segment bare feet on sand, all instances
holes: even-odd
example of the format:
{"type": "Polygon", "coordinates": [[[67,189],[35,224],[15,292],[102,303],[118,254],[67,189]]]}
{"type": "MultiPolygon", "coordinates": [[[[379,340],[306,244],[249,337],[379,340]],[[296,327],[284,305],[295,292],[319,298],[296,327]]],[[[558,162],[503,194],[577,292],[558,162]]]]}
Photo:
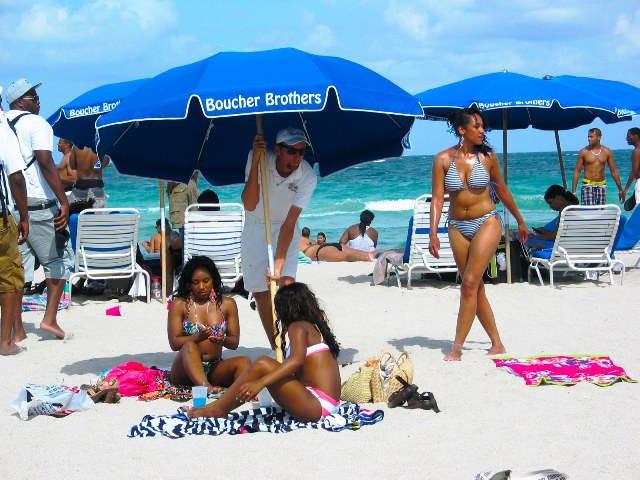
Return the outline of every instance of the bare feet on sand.
{"type": "Polygon", "coordinates": [[[57,321],[49,322],[42,321],[39,327],[42,331],[53,334],[56,337],[60,339],[65,339],[65,333],[56,322],[57,321]]]}
{"type": "Polygon", "coordinates": [[[462,348],[462,344],[456,344],[454,343],[450,352],[444,357],[444,361],[461,361],[461,357],[462,353],[461,348],[462,348]]]}
{"type": "Polygon", "coordinates": [[[500,343],[500,344],[492,346],[492,348],[488,351],[486,355],[489,356],[495,355],[502,354],[506,353],[506,350],[503,344],[500,343]]]}
{"type": "Polygon", "coordinates": [[[216,402],[212,402],[202,407],[196,408],[195,407],[183,406],[182,409],[187,417],[191,419],[195,418],[204,417],[210,417],[225,418],[227,417],[227,413],[221,411],[214,406],[216,402]]]}
{"type": "Polygon", "coordinates": [[[19,346],[12,342],[10,345],[4,345],[0,346],[0,355],[4,356],[15,355],[21,353],[27,349],[24,348],[19,346]]]}
{"type": "Polygon", "coordinates": [[[27,339],[27,337],[26,333],[23,328],[23,330],[19,332],[15,332],[14,330],[13,338],[13,342],[18,343],[19,343],[27,339]]]}

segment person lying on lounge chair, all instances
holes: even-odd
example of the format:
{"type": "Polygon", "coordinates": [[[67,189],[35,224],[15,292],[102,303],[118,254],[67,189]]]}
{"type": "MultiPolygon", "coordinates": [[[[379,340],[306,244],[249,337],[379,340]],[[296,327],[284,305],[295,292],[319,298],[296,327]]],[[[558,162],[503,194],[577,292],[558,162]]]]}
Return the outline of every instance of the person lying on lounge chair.
{"type": "MultiPolygon", "coordinates": [[[[544,194],[544,198],[549,207],[560,214],[567,206],[580,204],[578,198],[572,193],[566,190],[562,186],[553,184],[549,187],[544,194]]],[[[558,217],[544,227],[533,228],[533,233],[530,234],[528,244],[533,248],[547,248],[549,242],[553,242],[556,238],[559,220],[559,214],[558,217]],[[540,240],[547,241],[546,243],[540,242],[540,240]]]]}

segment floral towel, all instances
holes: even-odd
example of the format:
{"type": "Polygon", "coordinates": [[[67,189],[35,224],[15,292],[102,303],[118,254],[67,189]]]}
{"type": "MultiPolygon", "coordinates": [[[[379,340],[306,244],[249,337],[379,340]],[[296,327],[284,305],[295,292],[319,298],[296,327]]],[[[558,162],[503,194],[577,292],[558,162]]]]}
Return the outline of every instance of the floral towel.
{"type": "Polygon", "coordinates": [[[527,386],[538,386],[543,384],[566,385],[573,385],[579,382],[589,382],[601,386],[609,386],[621,380],[636,383],[637,381],[631,379],[622,368],[615,365],[608,356],[592,355],[576,355],[574,356],[538,356],[518,359],[518,358],[501,357],[492,359],[497,367],[505,367],[509,372],[523,377],[527,386]]]}
{"type": "Polygon", "coordinates": [[[303,428],[323,429],[335,432],[347,429],[356,430],[365,425],[371,425],[382,421],[384,414],[382,410],[372,411],[361,409],[358,404],[348,403],[343,403],[337,412],[315,422],[299,422],[291,418],[287,412],[278,407],[268,407],[238,412],[230,413],[226,419],[220,418],[200,418],[191,420],[179,409],[177,414],[156,416],[146,415],[139,424],[132,427],[128,437],[147,437],[161,435],[173,438],[179,438],[189,435],[219,435],[225,433],[232,435],[261,432],[284,433],[303,428]]]}
{"type": "MultiPolygon", "coordinates": [[[[46,309],[47,297],[47,290],[45,287],[43,294],[36,294],[32,296],[24,296],[22,302],[22,312],[35,311],[43,311],[46,309]]],[[[70,295],[69,284],[66,282],[57,310],[60,310],[68,308],[70,303],[70,295]]]]}

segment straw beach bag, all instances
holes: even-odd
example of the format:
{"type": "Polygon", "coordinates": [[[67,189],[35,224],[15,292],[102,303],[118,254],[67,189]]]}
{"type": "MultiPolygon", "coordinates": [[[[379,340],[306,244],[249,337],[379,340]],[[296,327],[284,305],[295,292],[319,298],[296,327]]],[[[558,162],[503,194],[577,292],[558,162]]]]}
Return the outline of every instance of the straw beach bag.
{"type": "Polygon", "coordinates": [[[376,370],[379,370],[378,366],[368,366],[367,363],[355,372],[342,384],[340,398],[342,400],[355,403],[364,403],[371,402],[372,398],[371,384],[371,380],[374,373],[379,376],[376,370]]]}
{"type": "Polygon", "coordinates": [[[414,370],[413,364],[407,351],[403,351],[396,360],[391,353],[387,351],[384,351],[381,356],[381,370],[388,369],[393,362],[391,369],[391,373],[389,376],[384,389],[384,401],[388,401],[388,397],[393,393],[403,388],[402,383],[395,377],[398,376],[410,384],[413,382],[414,370]]]}

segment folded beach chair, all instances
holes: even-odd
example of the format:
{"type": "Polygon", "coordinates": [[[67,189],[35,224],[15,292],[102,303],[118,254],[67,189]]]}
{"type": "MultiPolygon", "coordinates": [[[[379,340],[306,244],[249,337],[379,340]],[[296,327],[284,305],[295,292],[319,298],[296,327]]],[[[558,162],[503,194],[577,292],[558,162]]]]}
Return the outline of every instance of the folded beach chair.
{"type": "Polygon", "coordinates": [[[438,274],[445,272],[458,272],[449,241],[447,221],[448,217],[449,203],[448,194],[445,198],[437,235],[440,240],[440,258],[433,257],[429,252],[430,212],[432,194],[427,194],[416,198],[413,215],[410,220],[406,246],[401,264],[389,263],[390,268],[396,273],[398,287],[401,287],[400,274],[407,274],[407,288],[411,289],[412,274],[416,272],[423,273],[427,272],[438,274]]]}
{"type": "MultiPolygon", "coordinates": [[[[615,247],[615,254],[635,254],[640,253],[640,208],[636,208],[629,218],[624,226],[624,228],[620,227],[621,233],[615,247]]],[[[640,264],[640,257],[639,257],[633,267],[626,267],[629,268],[637,268],[640,264]]]]}
{"type": "Polygon", "coordinates": [[[148,273],[136,263],[136,253],[140,213],[134,208],[103,208],[101,209],[86,209],[78,215],[75,258],[75,270],[69,278],[70,287],[76,277],[97,280],[131,278],[137,273],[141,273],[146,281],[147,304],[150,300],[150,283],[148,273]]]}
{"type": "Polygon", "coordinates": [[[244,207],[238,203],[221,203],[219,204],[191,204],[185,211],[185,221],[183,231],[183,263],[187,262],[191,257],[199,255],[210,257],[215,263],[224,284],[234,284],[242,277],[241,264],[241,236],[244,224],[244,207]],[[207,210],[211,208],[219,208],[219,210],[207,210]]]}
{"type": "Polygon", "coordinates": [[[624,276],[624,264],[619,260],[614,259],[611,254],[620,219],[620,208],[615,205],[609,205],[589,206],[581,205],[567,207],[561,213],[557,235],[553,247],[549,249],[532,252],[528,275],[531,282],[531,271],[535,270],[541,285],[544,285],[540,269],[545,267],[550,273],[550,286],[554,286],[554,272],[565,271],[609,273],[612,285],[614,265],[621,266],[621,284],[624,276]]]}

